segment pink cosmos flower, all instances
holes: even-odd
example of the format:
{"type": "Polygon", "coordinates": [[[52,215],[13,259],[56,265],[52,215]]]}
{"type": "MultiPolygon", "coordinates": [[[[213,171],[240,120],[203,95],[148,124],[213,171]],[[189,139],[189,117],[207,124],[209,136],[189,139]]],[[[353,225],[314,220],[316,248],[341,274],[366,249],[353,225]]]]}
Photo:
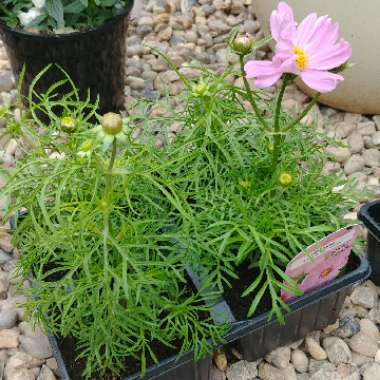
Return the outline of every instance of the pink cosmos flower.
{"type": "Polygon", "coordinates": [[[263,88],[271,86],[285,73],[290,73],[300,76],[304,83],[316,91],[323,93],[334,90],[343,77],[329,71],[347,62],[352,54],[352,50],[348,42],[343,39],[338,40],[339,25],[326,16],[319,17],[314,13],[309,14],[298,26],[295,21],[292,9],[284,2],[280,2],[277,9],[273,11],[270,19],[271,35],[276,42],[275,53],[272,61],[248,61],[244,67],[248,79],[254,78],[255,87],[263,88]]]}

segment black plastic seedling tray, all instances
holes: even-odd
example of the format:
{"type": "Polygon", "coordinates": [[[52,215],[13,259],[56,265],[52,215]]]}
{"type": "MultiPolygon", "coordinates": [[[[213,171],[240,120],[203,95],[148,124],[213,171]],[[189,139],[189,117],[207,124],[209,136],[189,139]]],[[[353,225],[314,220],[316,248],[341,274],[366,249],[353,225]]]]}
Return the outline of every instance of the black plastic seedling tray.
{"type": "Polygon", "coordinates": [[[380,285],[380,200],[376,200],[365,205],[361,208],[358,214],[358,218],[362,221],[369,232],[367,240],[367,256],[372,269],[371,279],[376,285],[380,285]]]}
{"type": "MultiPolygon", "coordinates": [[[[148,368],[145,373],[144,380],[209,380],[212,363],[212,359],[210,355],[198,361],[194,361],[194,352],[191,350],[179,357],[175,355],[164,360],[159,363],[148,368]]],[[[55,358],[57,362],[61,380],[71,380],[68,369],[61,352],[56,337],[51,335],[48,336],[53,352],[55,358]]],[[[125,377],[121,380],[141,380],[141,373],[136,373],[136,374],[125,377]]],[[[11,216],[9,219],[11,229],[16,229],[16,222],[15,217],[11,216]]],[[[22,218],[26,213],[26,211],[18,211],[18,218],[22,218]]],[[[214,308],[219,316],[219,311],[218,307],[214,308]]]]}
{"type": "MultiPolygon", "coordinates": [[[[371,271],[367,260],[364,256],[353,256],[357,268],[320,288],[306,294],[289,303],[291,311],[285,313],[285,325],[280,324],[275,318],[268,322],[268,312],[248,320],[236,321],[227,303],[221,298],[212,308],[211,314],[216,322],[231,322],[231,328],[225,339],[226,344],[232,343],[237,345],[245,360],[254,361],[264,356],[271,351],[276,348],[305,337],[309,332],[323,328],[337,320],[345,298],[353,287],[368,278],[371,271]]],[[[209,380],[210,371],[212,363],[211,357],[209,356],[199,361],[194,361],[193,351],[189,351],[179,358],[175,356],[169,358],[147,369],[144,380],[209,380]]],[[[49,338],[60,372],[62,380],[71,380],[55,337],[51,336],[49,338]]],[[[189,270],[188,272],[193,281],[195,286],[199,287],[200,282],[198,276],[189,270]]],[[[137,380],[141,378],[139,373],[127,377],[122,380],[137,380]]]]}
{"type": "MultiPolygon", "coordinates": [[[[194,361],[194,355],[193,351],[189,351],[179,358],[175,356],[169,358],[155,365],[148,368],[143,379],[148,380],[154,379],[157,380],[209,380],[210,370],[211,370],[212,360],[210,356],[207,357],[198,361],[194,361]]],[[[55,337],[50,336],[49,339],[53,352],[58,364],[61,380],[70,380],[66,365],[59,349],[58,343],[55,337]]],[[[124,378],[121,380],[141,380],[141,375],[137,372],[136,374],[124,378]]]]}
{"type": "MultiPolygon", "coordinates": [[[[360,284],[370,276],[371,270],[367,258],[362,255],[351,255],[354,269],[327,284],[288,303],[290,311],[285,313],[285,324],[280,324],[276,319],[268,320],[268,312],[247,320],[237,321],[229,306],[223,298],[219,298],[211,308],[210,314],[216,323],[229,323],[231,328],[225,339],[225,344],[235,344],[245,360],[254,361],[264,356],[276,348],[298,340],[304,337],[310,332],[321,329],[335,322],[342,308],[344,300],[354,286],[360,284]]],[[[199,361],[194,361],[194,354],[191,350],[179,357],[174,356],[148,368],[145,374],[144,380],[209,380],[212,363],[211,355],[199,361]]],[[[62,380],[71,380],[55,337],[51,336],[49,338],[58,365],[62,380]]],[[[201,278],[187,267],[187,272],[196,288],[200,289],[201,278]]],[[[141,379],[141,375],[137,373],[121,380],[136,380],[141,379]]],[[[10,218],[11,229],[15,227],[14,218],[10,218]]],[[[212,291],[212,289],[204,289],[203,292],[212,291]]]]}
{"type": "MultiPolygon", "coordinates": [[[[298,340],[304,337],[310,332],[321,329],[335,322],[342,308],[344,300],[354,286],[366,280],[370,275],[371,271],[366,257],[352,254],[355,265],[355,269],[318,289],[310,292],[288,303],[291,310],[285,313],[285,324],[280,324],[276,319],[268,320],[268,313],[264,313],[248,320],[232,322],[230,332],[226,338],[226,343],[234,343],[245,360],[254,361],[264,356],[276,348],[298,340]]],[[[235,320],[228,306],[216,305],[215,314],[224,309],[224,320],[229,321],[235,320]]]]}

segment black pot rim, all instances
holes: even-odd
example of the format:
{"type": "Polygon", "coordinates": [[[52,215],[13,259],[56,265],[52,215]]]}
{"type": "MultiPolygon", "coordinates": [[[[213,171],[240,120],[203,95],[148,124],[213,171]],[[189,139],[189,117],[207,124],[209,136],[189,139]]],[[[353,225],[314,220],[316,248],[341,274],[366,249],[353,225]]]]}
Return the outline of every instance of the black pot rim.
{"type": "Polygon", "coordinates": [[[380,241],[380,224],[375,221],[370,215],[370,214],[369,210],[374,206],[380,206],[380,199],[378,199],[367,203],[361,207],[357,215],[358,215],[358,219],[362,221],[363,222],[365,226],[376,239],[376,240],[380,241]]]}
{"type": "MultiPolygon", "coordinates": [[[[292,311],[286,313],[286,317],[304,308],[308,305],[319,301],[328,294],[353,286],[362,282],[370,275],[371,271],[367,259],[361,254],[357,255],[358,263],[358,267],[340,278],[333,280],[324,287],[318,288],[288,303],[292,311]]],[[[276,319],[268,320],[268,312],[259,315],[251,319],[235,322],[231,324],[231,329],[226,335],[224,339],[224,344],[228,344],[242,338],[250,332],[263,326],[278,323],[276,319]]],[[[159,363],[147,368],[146,378],[151,379],[156,378],[155,375],[162,375],[170,371],[174,368],[178,367],[193,360],[193,350],[191,349],[179,356],[172,356],[163,360],[159,363]]],[[[60,352],[56,338],[50,335],[49,339],[62,376],[64,380],[71,380],[66,369],[66,365],[60,352]]],[[[125,378],[122,380],[137,380],[141,378],[138,373],[125,378]]]]}
{"type": "MultiPolygon", "coordinates": [[[[175,355],[164,359],[157,364],[152,365],[147,368],[144,379],[146,378],[149,379],[156,378],[157,376],[161,376],[171,371],[176,368],[178,368],[194,360],[194,352],[192,348],[188,351],[184,352],[181,356],[175,355]]],[[[51,345],[53,351],[53,355],[57,362],[60,374],[62,380],[71,380],[67,370],[66,362],[65,362],[58,345],[58,341],[56,337],[52,335],[48,335],[49,342],[51,345]]],[[[141,372],[135,373],[122,378],[122,380],[141,380],[141,372]]],[[[208,357],[206,356],[202,359],[204,360],[208,357]]]]}
{"type": "Polygon", "coordinates": [[[90,36],[94,34],[102,33],[106,31],[115,23],[129,16],[129,15],[134,3],[134,0],[130,0],[125,10],[120,14],[115,16],[101,25],[95,28],[84,31],[76,31],[71,33],[53,34],[41,34],[28,32],[21,29],[10,28],[4,21],[0,20],[0,28],[23,38],[38,39],[42,41],[47,42],[54,40],[55,41],[58,39],[63,40],[67,40],[81,36],[90,36]]]}
{"type": "MultiPolygon", "coordinates": [[[[362,252],[356,255],[358,262],[358,267],[340,277],[329,282],[322,286],[304,294],[304,295],[293,300],[287,303],[290,308],[290,311],[285,313],[285,317],[286,317],[304,308],[311,303],[319,302],[325,296],[346,288],[354,286],[361,283],[370,277],[372,271],[367,259],[362,252]]],[[[269,312],[266,312],[253,317],[253,318],[232,323],[232,328],[228,334],[226,340],[229,341],[234,341],[241,338],[250,330],[258,328],[265,325],[269,325],[277,321],[274,317],[270,320],[268,320],[269,312]]]]}

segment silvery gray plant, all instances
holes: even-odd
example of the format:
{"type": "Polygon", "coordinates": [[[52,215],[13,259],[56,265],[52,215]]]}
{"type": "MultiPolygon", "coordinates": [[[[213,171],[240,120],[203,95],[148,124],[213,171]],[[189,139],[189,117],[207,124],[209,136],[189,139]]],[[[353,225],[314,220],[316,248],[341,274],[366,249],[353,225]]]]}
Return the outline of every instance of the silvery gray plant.
{"type": "Polygon", "coordinates": [[[53,32],[59,34],[87,30],[98,26],[111,19],[126,10],[132,0],[20,0],[4,0],[0,5],[0,19],[6,23],[9,27],[16,28],[21,28],[30,31],[43,32],[53,32]]]}

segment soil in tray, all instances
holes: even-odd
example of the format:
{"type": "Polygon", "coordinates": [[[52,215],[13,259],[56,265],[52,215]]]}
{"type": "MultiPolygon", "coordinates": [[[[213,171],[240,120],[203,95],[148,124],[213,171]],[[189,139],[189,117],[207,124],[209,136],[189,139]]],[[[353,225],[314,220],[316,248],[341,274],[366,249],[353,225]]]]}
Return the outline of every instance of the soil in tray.
{"type": "MultiPolygon", "coordinates": [[[[255,295],[255,293],[246,297],[241,297],[241,295],[258,276],[259,274],[258,268],[249,268],[249,262],[244,262],[237,268],[236,273],[239,279],[229,278],[229,281],[232,287],[224,286],[224,298],[230,307],[233,314],[237,320],[243,320],[247,319],[247,315],[250,307],[255,295]]],[[[254,316],[256,316],[270,311],[272,304],[269,292],[267,290],[257,308],[254,316]]],[[[352,253],[347,265],[340,274],[340,277],[346,273],[350,272],[358,267],[359,259],[352,253]]],[[[259,285],[258,289],[260,289],[259,285]]]]}
{"type": "MultiPolygon", "coordinates": [[[[85,365],[85,360],[82,359],[76,360],[78,352],[76,352],[77,342],[75,338],[69,337],[62,339],[57,339],[59,348],[63,357],[67,370],[70,376],[71,380],[83,380],[82,375],[85,365]]],[[[91,380],[120,380],[140,372],[140,362],[133,358],[126,358],[124,372],[119,376],[112,375],[102,376],[95,376],[91,377],[91,380]]],[[[171,348],[166,346],[155,340],[150,346],[160,362],[170,357],[178,354],[178,349],[181,345],[181,341],[179,340],[171,343],[178,348],[171,348]]],[[[196,293],[196,290],[190,279],[187,279],[187,294],[196,293]]],[[[147,368],[155,364],[151,358],[147,357],[147,368]]],[[[209,314],[205,312],[203,315],[199,315],[200,319],[204,320],[208,318],[209,314]]]]}

